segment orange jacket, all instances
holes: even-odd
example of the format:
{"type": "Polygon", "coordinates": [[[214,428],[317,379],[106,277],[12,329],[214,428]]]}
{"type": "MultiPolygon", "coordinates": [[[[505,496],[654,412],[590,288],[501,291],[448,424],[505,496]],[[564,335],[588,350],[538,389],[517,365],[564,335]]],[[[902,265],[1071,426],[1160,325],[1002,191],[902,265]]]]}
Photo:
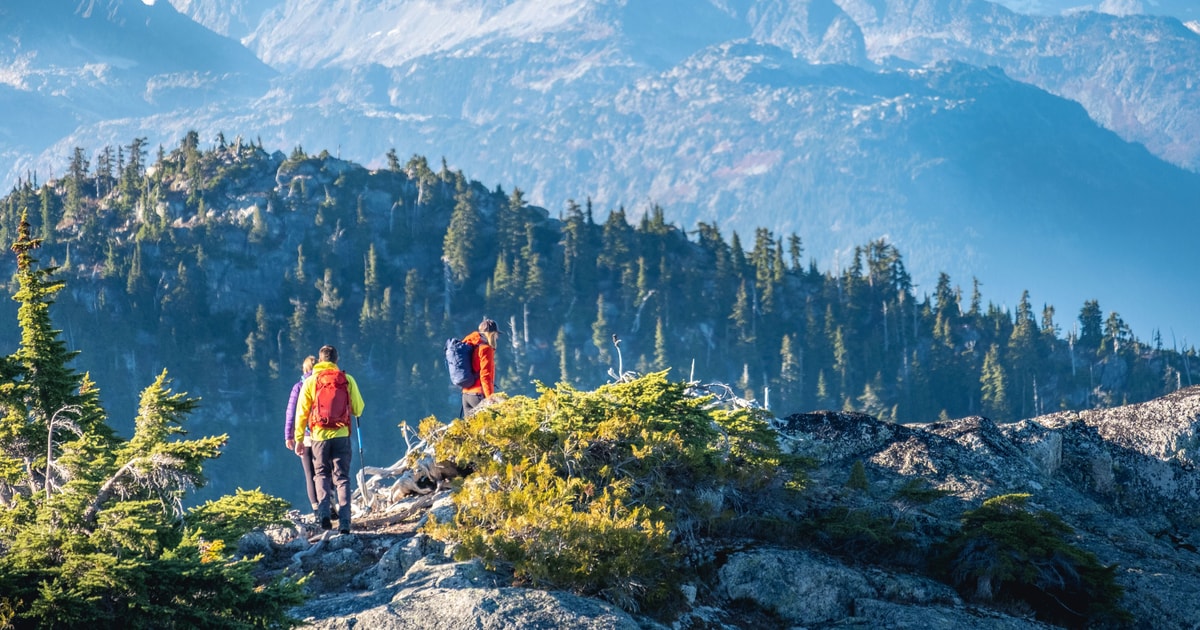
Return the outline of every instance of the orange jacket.
{"type": "Polygon", "coordinates": [[[472,360],[473,368],[480,377],[470,386],[462,388],[463,393],[481,394],[485,397],[490,397],[494,392],[495,371],[494,348],[489,345],[479,332],[472,332],[462,340],[466,343],[476,345],[472,360]]]}

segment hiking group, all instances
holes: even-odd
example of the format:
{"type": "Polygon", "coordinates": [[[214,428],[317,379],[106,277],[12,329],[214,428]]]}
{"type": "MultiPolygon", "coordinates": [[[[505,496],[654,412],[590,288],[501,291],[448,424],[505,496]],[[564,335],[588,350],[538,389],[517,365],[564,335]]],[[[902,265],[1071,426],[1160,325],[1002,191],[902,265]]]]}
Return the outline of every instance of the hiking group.
{"type": "MultiPolygon", "coordinates": [[[[323,530],[331,530],[335,519],[340,533],[349,534],[351,527],[351,498],[350,477],[352,454],[351,438],[352,421],[360,417],[365,406],[355,379],[338,367],[338,352],[332,345],[321,347],[316,357],[309,356],[303,361],[301,377],[292,388],[285,416],[285,445],[299,456],[305,476],[306,491],[314,514],[323,530]]],[[[485,317],[474,331],[461,340],[449,339],[446,343],[446,361],[453,384],[461,388],[460,418],[466,418],[483,405],[495,399],[495,347],[500,333],[495,321],[485,317]]]]}
{"type": "Polygon", "coordinates": [[[352,453],[350,435],[352,418],[360,417],[365,405],[354,377],[338,368],[338,352],[333,346],[325,345],[319,351],[314,365],[306,358],[304,367],[312,369],[293,387],[285,431],[286,444],[300,457],[306,476],[306,484],[314,511],[323,529],[332,529],[332,519],[337,518],[340,533],[349,534],[351,525],[350,492],[350,476],[352,453]]]}

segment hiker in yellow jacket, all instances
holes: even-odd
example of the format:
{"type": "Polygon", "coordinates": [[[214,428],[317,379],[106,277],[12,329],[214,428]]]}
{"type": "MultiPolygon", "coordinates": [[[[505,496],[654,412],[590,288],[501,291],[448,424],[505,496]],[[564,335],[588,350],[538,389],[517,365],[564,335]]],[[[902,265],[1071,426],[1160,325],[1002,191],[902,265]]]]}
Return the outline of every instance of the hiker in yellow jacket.
{"type": "Polygon", "coordinates": [[[312,375],[305,380],[300,392],[294,429],[297,453],[302,454],[304,431],[310,428],[311,446],[314,468],[314,480],[319,505],[317,510],[322,529],[330,529],[332,525],[330,516],[334,490],[336,490],[337,512],[340,533],[350,533],[351,516],[350,503],[350,477],[352,450],[350,436],[352,417],[362,416],[364,403],[355,380],[337,367],[338,355],[336,348],[326,345],[321,348],[312,375]]]}

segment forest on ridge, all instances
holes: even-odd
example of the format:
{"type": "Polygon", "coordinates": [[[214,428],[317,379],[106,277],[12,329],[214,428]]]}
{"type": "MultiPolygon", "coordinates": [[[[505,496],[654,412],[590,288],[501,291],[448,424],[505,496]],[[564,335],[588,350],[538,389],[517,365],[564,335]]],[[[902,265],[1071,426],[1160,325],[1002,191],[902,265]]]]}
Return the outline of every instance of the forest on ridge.
{"type": "MultiPolygon", "coordinates": [[[[52,311],[69,347],[86,350],[78,366],[96,382],[119,429],[132,418],[136,393],[164,368],[201,402],[195,416],[202,431],[231,433],[230,454],[211,468],[216,492],[245,482],[247,465],[262,482],[296,475],[282,444],[282,410],[302,359],[324,343],[336,344],[368,403],[363,422],[380,438],[373,451],[380,459],[402,449],[393,427],[432,415],[447,419],[457,411],[457,395],[445,375],[440,342],[467,334],[484,314],[502,323],[498,389],[512,395],[533,393],[535,382],[595,388],[621,369],[643,372],[669,369],[671,379],[726,383],[780,415],[819,409],[856,410],[899,423],[979,415],[1003,422],[1066,409],[1093,408],[1146,400],[1192,384],[1195,347],[1180,348],[1154,330],[1146,341],[1096,301],[1059,308],[1031,296],[984,298],[985,277],[962,283],[943,274],[933,287],[915,287],[896,246],[881,239],[860,245],[844,270],[823,270],[805,256],[803,236],[758,228],[753,234],[723,233],[718,225],[676,226],[662,207],[597,209],[583,196],[551,211],[528,204],[521,189],[491,188],[416,154],[404,162],[391,150],[378,170],[295,148],[288,155],[239,138],[219,137],[207,148],[192,131],[176,147],[151,150],[140,138],[120,147],[76,148],[66,173],[41,183],[32,174],[0,201],[0,237],[9,249],[24,212],[43,246],[39,256],[67,282],[52,311]]],[[[297,499],[298,483],[268,490],[297,499]]],[[[16,264],[11,254],[2,264],[8,278],[16,264]]],[[[10,322],[16,306],[0,306],[10,322]]]]}

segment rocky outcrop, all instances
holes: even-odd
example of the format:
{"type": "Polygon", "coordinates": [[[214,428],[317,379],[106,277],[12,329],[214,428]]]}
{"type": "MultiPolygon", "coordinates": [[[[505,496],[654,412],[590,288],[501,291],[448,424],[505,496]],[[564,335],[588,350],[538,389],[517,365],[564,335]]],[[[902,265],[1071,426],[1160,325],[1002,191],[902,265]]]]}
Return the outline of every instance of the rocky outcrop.
{"type": "MultiPolygon", "coordinates": [[[[775,426],[786,449],[817,460],[807,491],[814,505],[842,496],[854,462],[863,461],[869,484],[856,500],[885,506],[910,481],[919,477],[946,494],[930,503],[907,508],[927,549],[936,533],[955,529],[964,510],[1003,493],[1029,493],[1031,505],[1055,512],[1074,529],[1073,543],[1095,554],[1105,564],[1118,566],[1117,580],[1126,590],[1121,605],[1133,615],[1135,626],[1184,629],[1200,627],[1200,612],[1189,602],[1200,589],[1200,558],[1194,508],[1199,480],[1192,463],[1200,427],[1200,390],[1197,386],[1147,403],[1106,410],[1054,414],[1003,425],[982,417],[907,426],[888,424],[863,414],[830,412],[799,414],[777,420],[775,426]]],[[[263,555],[268,563],[309,573],[314,599],[293,612],[315,628],[363,627],[393,629],[471,627],[666,628],[652,610],[643,618],[594,599],[518,586],[504,572],[490,571],[477,561],[453,562],[453,550],[418,532],[415,523],[388,530],[307,541],[314,525],[299,524],[246,536],[238,548],[243,555],[263,555]]],[[[716,551],[713,569],[683,588],[688,607],[669,623],[675,628],[803,627],[808,628],[896,628],[949,629],[980,627],[1020,630],[1051,627],[1016,609],[999,610],[965,598],[945,583],[898,568],[846,562],[820,550],[748,545],[716,551]]],[[[441,522],[454,518],[448,490],[441,489],[428,497],[441,522]]]]}
{"type": "Polygon", "coordinates": [[[626,613],[605,603],[569,594],[508,586],[502,577],[485,570],[477,561],[453,563],[438,556],[427,556],[416,561],[399,580],[365,594],[355,592],[318,598],[295,612],[313,628],[331,630],[357,627],[384,630],[405,630],[417,628],[477,628],[481,630],[525,628],[638,629],[639,625],[626,613]]]}
{"type": "Polygon", "coordinates": [[[1127,591],[1122,604],[1138,619],[1162,628],[1193,628],[1200,625],[1200,612],[1187,602],[1200,586],[1200,537],[1196,507],[1200,494],[1200,480],[1193,463],[1200,434],[1200,387],[1192,387],[1146,403],[1105,410],[1066,412],[1000,425],[981,417],[909,426],[890,425],[861,414],[826,412],[793,415],[777,423],[786,444],[796,453],[812,456],[822,462],[814,474],[814,485],[828,492],[843,485],[855,460],[864,461],[875,496],[887,496],[917,475],[950,495],[921,508],[922,517],[952,526],[964,509],[977,506],[986,498],[1009,493],[1029,493],[1036,506],[1055,512],[1076,530],[1076,543],[1106,563],[1119,566],[1118,581],[1127,591]]]}

